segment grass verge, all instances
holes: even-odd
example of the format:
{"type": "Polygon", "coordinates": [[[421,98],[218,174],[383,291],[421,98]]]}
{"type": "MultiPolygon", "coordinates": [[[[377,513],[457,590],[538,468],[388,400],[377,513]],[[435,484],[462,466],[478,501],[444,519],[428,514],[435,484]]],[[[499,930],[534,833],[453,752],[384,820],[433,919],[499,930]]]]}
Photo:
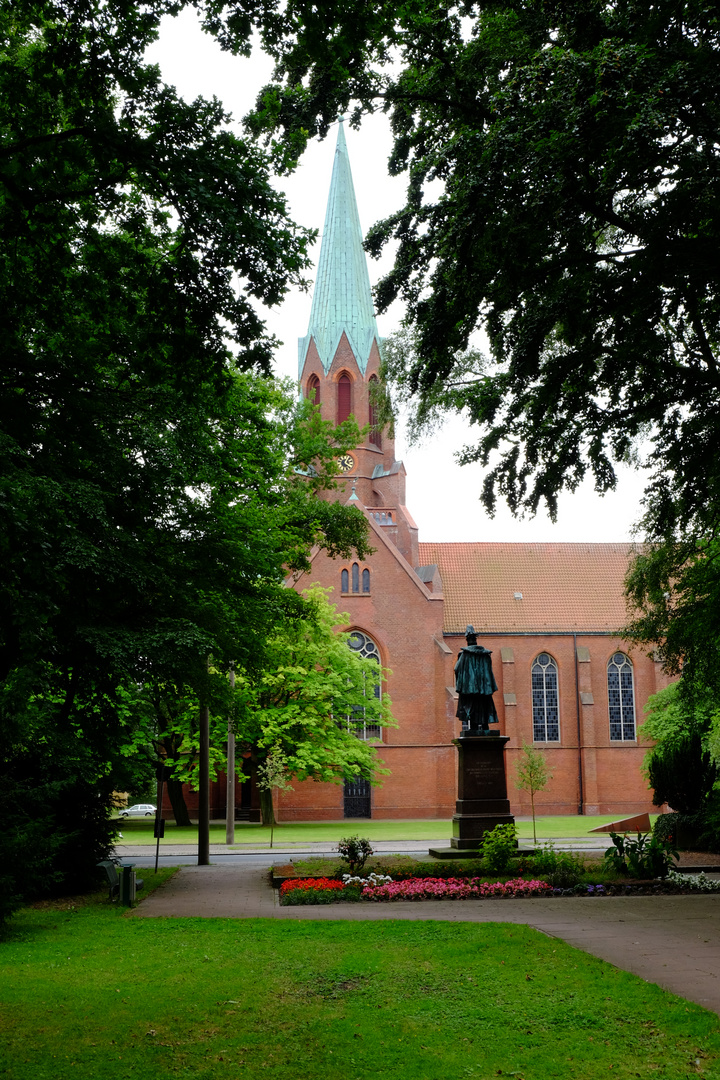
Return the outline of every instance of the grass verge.
{"type": "MultiPolygon", "coordinates": [[[[331,822],[301,822],[277,825],[274,832],[274,845],[281,848],[291,845],[305,845],[315,842],[336,842],[343,836],[357,834],[367,837],[372,841],[435,840],[450,842],[452,824],[450,820],[432,820],[382,821],[373,819],[331,822]]],[[[588,837],[591,829],[609,822],[609,817],[554,816],[537,819],[538,840],[572,837],[588,837]]],[[[154,845],[153,824],[143,819],[130,819],[120,824],[123,837],[122,844],[154,845]]],[[[259,825],[240,822],[235,827],[236,846],[251,845],[269,846],[270,830],[259,825]]],[[[197,827],[179,827],[168,820],[165,837],[161,842],[161,848],[170,844],[197,842],[197,827]]],[[[213,844],[225,844],[225,823],[211,824],[210,839],[213,844]]],[[[517,821],[519,839],[532,841],[532,822],[525,819],[517,821]]]]}
{"type": "Polygon", "coordinates": [[[98,899],[81,907],[62,905],[23,910],[15,916],[0,947],[0,1055],[7,1080],[97,1080],[97,1076],[138,1077],[175,1076],[220,1080],[267,1075],[277,1080],[373,1080],[391,1074],[394,1080],[444,1080],[453,1077],[585,1080],[590,1077],[667,1080],[720,1076],[720,1034],[716,1015],[531,929],[515,925],[392,920],[375,923],[208,919],[133,919],[98,899]]]}

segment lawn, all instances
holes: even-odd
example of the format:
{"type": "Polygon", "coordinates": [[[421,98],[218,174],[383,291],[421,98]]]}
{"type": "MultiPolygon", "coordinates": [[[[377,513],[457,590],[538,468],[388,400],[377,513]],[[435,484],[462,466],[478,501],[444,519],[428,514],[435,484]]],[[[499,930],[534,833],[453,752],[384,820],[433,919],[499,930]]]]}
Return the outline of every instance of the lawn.
{"type": "Polygon", "coordinates": [[[264,1075],[279,1080],[378,1080],[439,1080],[512,1076],[526,1080],[585,1080],[596,1077],[666,1080],[720,1076],[720,1034],[716,1015],[529,928],[514,925],[409,921],[372,922],[129,918],[105,900],[82,907],[57,906],[18,912],[0,949],[0,1075],[11,1080],[96,1080],[100,1076],[151,1078],[166,1076],[227,1080],[264,1075]]]}
{"type": "MultiPolygon", "coordinates": [[[[275,829],[274,845],[281,848],[293,845],[305,846],[314,842],[337,842],[342,836],[357,834],[368,837],[372,841],[409,841],[416,840],[449,841],[452,834],[452,823],[448,820],[416,820],[388,821],[363,819],[331,822],[302,822],[278,825],[275,829]]],[[[588,836],[590,830],[611,821],[610,817],[549,816],[536,819],[538,840],[588,836]]],[[[141,818],[122,822],[123,843],[154,845],[153,824],[141,818]]],[[[235,828],[236,848],[248,845],[269,846],[270,830],[259,825],[238,822],[235,828]]],[[[180,843],[195,843],[197,839],[197,827],[179,827],[169,820],[160,847],[180,843]]],[[[225,822],[211,824],[210,841],[214,844],[225,844],[225,822]]],[[[527,841],[533,838],[531,819],[521,819],[516,822],[520,839],[527,841]]]]}

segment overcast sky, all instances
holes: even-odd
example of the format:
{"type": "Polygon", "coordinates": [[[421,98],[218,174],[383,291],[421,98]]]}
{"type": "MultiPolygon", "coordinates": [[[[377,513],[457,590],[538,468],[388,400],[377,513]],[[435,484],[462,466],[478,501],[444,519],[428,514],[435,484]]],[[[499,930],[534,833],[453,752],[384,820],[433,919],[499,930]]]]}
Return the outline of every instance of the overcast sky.
{"type": "MultiPolygon", "coordinates": [[[[627,540],[640,512],[639,502],[644,485],[641,474],[623,469],[617,491],[600,498],[589,485],[561,498],[557,524],[553,524],[545,514],[526,521],[515,521],[503,505],[491,520],[478,502],[482,479],[479,466],[458,467],[453,454],[473,437],[458,418],[453,418],[441,432],[421,446],[408,447],[401,428],[396,443],[397,455],[407,466],[407,503],[424,541],[544,541],[594,542],[627,540]]],[[[260,53],[248,60],[223,53],[212,39],[200,32],[194,11],[186,10],[177,19],[165,18],[160,40],[148,53],[148,59],[160,65],[164,79],[175,86],[184,99],[218,96],[237,121],[252,107],[257,89],[267,81],[273,65],[260,53]]],[[[401,205],[405,180],[387,176],[386,163],[390,146],[389,126],[383,114],[367,118],[358,133],[346,126],[346,135],[361,223],[364,230],[401,205]]],[[[310,145],[296,174],[277,182],[286,192],[292,217],[300,224],[322,230],[337,131],[336,125],[326,140],[310,145]]],[[[267,314],[269,329],[283,342],[277,354],[276,372],[297,379],[297,339],[306,333],[312,296],[297,290],[281,306],[267,314]]],[[[398,305],[377,320],[381,336],[398,328],[403,309],[398,305]]],[[[375,283],[387,268],[388,262],[368,260],[371,282],[375,283]]],[[[319,255],[319,240],[312,255],[316,263],[319,255]]]]}

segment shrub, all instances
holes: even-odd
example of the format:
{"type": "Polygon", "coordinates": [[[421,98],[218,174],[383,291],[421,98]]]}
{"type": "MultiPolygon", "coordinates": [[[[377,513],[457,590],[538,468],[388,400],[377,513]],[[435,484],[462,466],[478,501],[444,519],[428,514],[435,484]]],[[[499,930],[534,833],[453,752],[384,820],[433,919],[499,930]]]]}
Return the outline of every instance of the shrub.
{"type": "Polygon", "coordinates": [[[585,861],[581,856],[572,852],[556,851],[552,841],[548,841],[529,861],[533,873],[547,877],[553,886],[564,888],[570,888],[578,884],[586,870],[585,861]]]}
{"type": "Polygon", "coordinates": [[[482,842],[482,851],[483,859],[488,869],[494,873],[501,873],[508,869],[511,861],[517,854],[516,828],[514,824],[499,824],[491,831],[484,834],[482,842]]]}
{"type": "Polygon", "coordinates": [[[679,857],[672,840],[661,840],[653,835],[637,833],[637,840],[611,832],[610,836],[614,845],[605,852],[605,862],[608,867],[621,874],[642,878],[666,877],[671,866],[671,857],[679,857]]]}
{"type": "Polygon", "coordinates": [[[362,870],[368,857],[373,854],[373,850],[368,839],[355,836],[340,839],[337,850],[343,860],[348,863],[351,875],[358,870],[362,870]]]}

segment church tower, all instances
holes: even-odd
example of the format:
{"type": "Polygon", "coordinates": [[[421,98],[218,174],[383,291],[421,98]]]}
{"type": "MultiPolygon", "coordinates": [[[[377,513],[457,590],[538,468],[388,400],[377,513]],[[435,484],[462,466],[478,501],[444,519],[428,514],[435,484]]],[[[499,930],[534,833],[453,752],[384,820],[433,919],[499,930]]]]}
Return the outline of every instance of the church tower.
{"type": "Polygon", "coordinates": [[[324,419],[336,425],[353,415],[360,427],[371,426],[364,442],[338,460],[341,497],[359,502],[413,568],[418,565],[418,531],[405,506],[405,471],[403,463],[395,460],[394,440],[378,425],[373,404],[373,386],[377,387],[380,371],[380,340],[377,328],[366,260],[342,119],[339,127],[319,261],[307,334],[299,340],[299,378],[302,392],[318,404],[324,419]]]}

